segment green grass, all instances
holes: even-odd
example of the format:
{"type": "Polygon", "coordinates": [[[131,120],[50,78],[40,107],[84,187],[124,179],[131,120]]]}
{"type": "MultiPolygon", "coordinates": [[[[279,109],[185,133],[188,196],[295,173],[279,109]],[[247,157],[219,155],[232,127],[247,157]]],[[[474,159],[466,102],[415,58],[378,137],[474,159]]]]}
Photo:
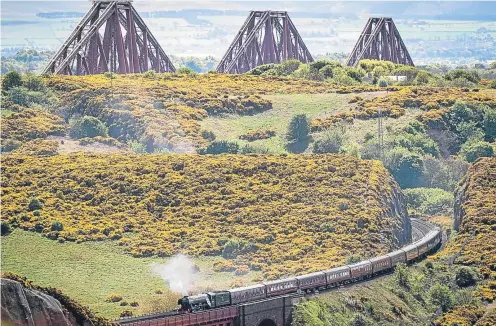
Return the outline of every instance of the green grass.
{"type": "Polygon", "coordinates": [[[0,112],[0,117],[7,117],[14,113],[16,111],[5,109],[1,109],[0,112]]]}
{"type": "MultiPolygon", "coordinates": [[[[329,93],[327,94],[291,94],[264,96],[273,102],[273,109],[253,116],[243,116],[233,115],[210,117],[200,122],[203,129],[214,132],[218,140],[226,140],[237,141],[240,146],[251,144],[267,148],[273,154],[287,153],[286,144],[284,137],[291,119],[294,115],[304,113],[311,119],[324,117],[339,112],[347,111],[354,106],[348,102],[355,94],[341,94],[329,93]],[[242,141],[238,137],[254,129],[268,129],[276,131],[276,136],[271,138],[252,142],[242,141]]],[[[353,124],[348,126],[348,139],[353,142],[362,143],[367,132],[377,134],[377,119],[369,120],[355,120],[353,124]]],[[[418,109],[407,109],[406,114],[398,119],[389,118],[383,119],[384,132],[387,133],[386,128],[396,129],[404,127],[422,111],[418,109]]],[[[362,93],[361,97],[385,96],[384,92],[362,93]]],[[[314,133],[312,138],[317,139],[321,133],[314,133]]],[[[311,149],[311,144],[306,150],[308,153],[311,149]]]]}
{"type": "Polygon", "coordinates": [[[276,136],[268,139],[251,142],[251,144],[261,145],[267,147],[272,153],[286,153],[284,135],[288,129],[289,122],[294,115],[304,113],[310,118],[323,117],[339,111],[349,109],[350,104],[348,102],[351,94],[337,94],[331,93],[327,94],[291,94],[264,96],[273,102],[273,109],[263,113],[251,116],[245,116],[231,115],[220,117],[210,117],[202,121],[201,124],[204,129],[213,131],[219,140],[237,140],[241,146],[250,142],[237,139],[240,135],[246,134],[249,130],[262,129],[270,129],[276,131],[276,136]]]}
{"type": "MultiPolygon", "coordinates": [[[[178,295],[171,292],[160,278],[152,272],[151,267],[152,263],[165,263],[167,259],[153,258],[136,258],[122,253],[121,249],[113,242],[93,242],[78,244],[70,242],[60,243],[44,238],[38,234],[17,229],[8,236],[2,236],[1,242],[2,262],[2,272],[11,272],[24,276],[40,285],[58,288],[81,304],[89,306],[91,310],[107,318],[117,318],[122,310],[131,309],[135,315],[168,309],[176,308],[178,295]],[[110,293],[117,293],[123,295],[123,300],[129,302],[136,301],[141,305],[135,309],[129,306],[122,307],[117,303],[105,303],[105,297],[110,293]],[[155,294],[155,289],[162,289],[163,295],[155,294]]],[[[216,257],[194,259],[200,270],[193,291],[198,292],[208,289],[223,289],[231,287],[232,279],[237,278],[248,284],[257,273],[252,273],[238,277],[231,273],[215,273],[212,267],[216,257]]]]}

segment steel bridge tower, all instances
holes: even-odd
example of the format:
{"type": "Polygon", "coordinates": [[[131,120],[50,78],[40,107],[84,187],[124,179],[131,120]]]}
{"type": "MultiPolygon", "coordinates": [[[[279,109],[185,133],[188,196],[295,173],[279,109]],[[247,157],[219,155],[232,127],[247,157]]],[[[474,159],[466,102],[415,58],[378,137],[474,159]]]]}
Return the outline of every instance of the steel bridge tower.
{"type": "Polygon", "coordinates": [[[394,23],[392,18],[382,17],[371,17],[368,21],[347,61],[348,66],[356,67],[361,59],[372,59],[390,61],[397,64],[401,64],[411,66],[415,66],[404,43],[394,23]]]}
{"type": "Polygon", "coordinates": [[[286,11],[251,11],[248,17],[217,67],[217,72],[236,74],[244,73],[260,65],[271,63],[280,63],[292,59],[296,59],[304,63],[312,62],[313,59],[311,55],[286,11]]]}
{"type": "Polygon", "coordinates": [[[66,41],[51,59],[43,72],[50,74],[83,75],[99,74],[105,72],[113,72],[121,74],[145,72],[152,69],[158,72],[175,72],[174,66],[133,6],[130,1],[103,1],[93,1],[92,7],[86,14],[66,41]]]}

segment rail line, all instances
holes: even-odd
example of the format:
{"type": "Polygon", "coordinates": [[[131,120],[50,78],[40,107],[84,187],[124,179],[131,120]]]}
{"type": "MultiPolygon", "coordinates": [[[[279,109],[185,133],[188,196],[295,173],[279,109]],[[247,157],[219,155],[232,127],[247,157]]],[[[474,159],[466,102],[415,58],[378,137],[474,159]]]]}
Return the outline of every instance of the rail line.
{"type": "MultiPolygon", "coordinates": [[[[113,321],[123,325],[132,324],[137,322],[148,321],[169,317],[176,316],[184,314],[174,310],[172,311],[132,317],[125,317],[113,321]]],[[[339,286],[311,293],[305,293],[295,294],[295,297],[311,297],[338,290],[348,288],[357,284],[367,283],[373,280],[379,279],[393,272],[390,271],[381,274],[339,286]]],[[[425,221],[415,218],[411,218],[412,238],[412,243],[420,240],[434,228],[434,225],[425,221]]],[[[278,297],[286,297],[289,295],[282,295],[278,297]]],[[[220,309],[211,309],[212,312],[220,309]]],[[[258,300],[252,301],[257,303],[258,300]]],[[[197,313],[189,313],[193,315],[197,313]]]]}

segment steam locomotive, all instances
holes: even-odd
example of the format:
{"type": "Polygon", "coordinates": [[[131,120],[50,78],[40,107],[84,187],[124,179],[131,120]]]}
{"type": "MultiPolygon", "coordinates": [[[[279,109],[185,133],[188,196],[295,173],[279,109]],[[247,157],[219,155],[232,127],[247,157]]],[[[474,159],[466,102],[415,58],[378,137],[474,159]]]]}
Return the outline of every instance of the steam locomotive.
{"type": "Polygon", "coordinates": [[[295,293],[309,293],[331,288],[369,278],[392,270],[399,263],[409,263],[417,260],[438,248],[442,241],[442,233],[440,228],[435,228],[419,240],[403,248],[385,255],[362,261],[355,264],[338,267],[328,270],[275,281],[222,291],[210,292],[193,296],[186,296],[178,300],[179,310],[185,312],[193,312],[258,300],[280,295],[295,293]]]}

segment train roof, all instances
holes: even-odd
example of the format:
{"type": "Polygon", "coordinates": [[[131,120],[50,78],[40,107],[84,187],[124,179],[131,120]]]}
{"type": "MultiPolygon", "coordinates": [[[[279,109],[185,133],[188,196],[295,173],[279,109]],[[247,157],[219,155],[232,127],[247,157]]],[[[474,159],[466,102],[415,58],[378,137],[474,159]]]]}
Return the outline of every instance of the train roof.
{"type": "Polygon", "coordinates": [[[418,241],[416,242],[415,242],[402,248],[401,250],[406,251],[408,251],[414,249],[419,249],[417,248],[419,243],[418,241]]]}
{"type": "Polygon", "coordinates": [[[387,255],[383,255],[383,256],[374,257],[370,259],[370,262],[374,262],[386,259],[387,259],[391,258],[387,255]]]}
{"type": "Polygon", "coordinates": [[[297,280],[296,277],[293,277],[289,278],[282,279],[266,282],[262,283],[265,285],[275,284],[277,283],[293,281],[297,280]]]}
{"type": "Polygon", "coordinates": [[[318,271],[320,272],[315,272],[307,274],[297,276],[296,278],[298,279],[303,278],[315,276],[321,276],[325,273],[322,271],[318,271]]]}
{"type": "Polygon", "coordinates": [[[227,290],[230,292],[237,292],[247,290],[263,287],[266,286],[263,284],[256,284],[254,285],[246,286],[244,287],[240,287],[227,290]]]}
{"type": "Polygon", "coordinates": [[[403,249],[400,249],[396,250],[392,252],[385,254],[390,257],[393,256],[400,254],[404,254],[404,253],[403,249]]]}
{"type": "Polygon", "coordinates": [[[348,264],[343,266],[336,267],[325,271],[323,272],[328,273],[332,273],[344,270],[348,270],[349,268],[348,264]]]}
{"type": "Polygon", "coordinates": [[[365,261],[361,261],[357,263],[348,265],[351,268],[363,265],[370,264],[371,264],[370,260],[363,260],[365,261]]]}

